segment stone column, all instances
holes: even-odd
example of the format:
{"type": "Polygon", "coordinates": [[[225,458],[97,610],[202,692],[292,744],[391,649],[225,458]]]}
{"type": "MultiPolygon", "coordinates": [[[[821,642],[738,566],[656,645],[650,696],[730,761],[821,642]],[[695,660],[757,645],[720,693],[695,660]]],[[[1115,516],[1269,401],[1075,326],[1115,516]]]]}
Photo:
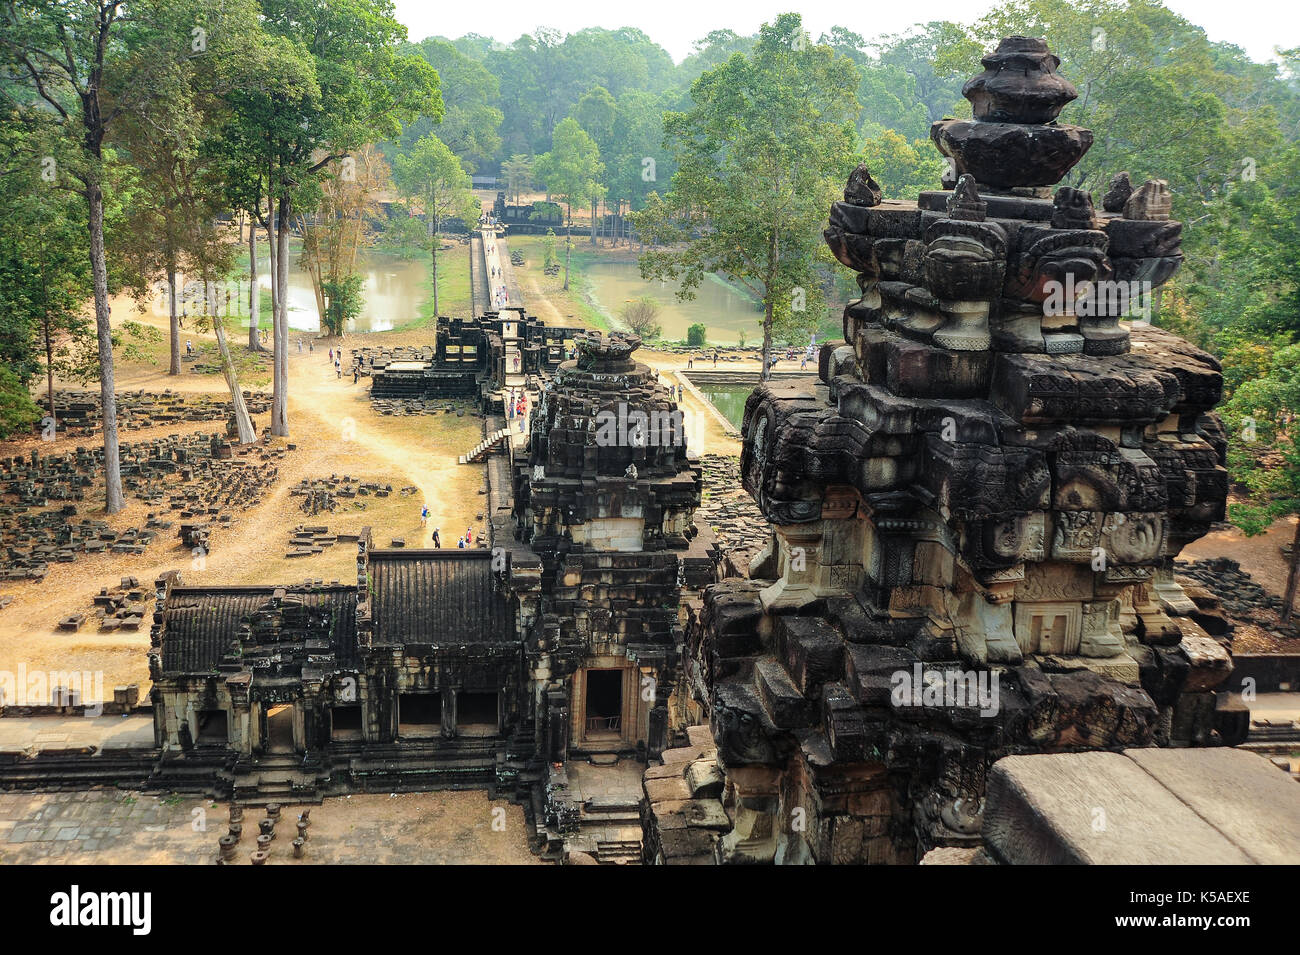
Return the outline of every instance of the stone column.
{"type": "Polygon", "coordinates": [[[451,739],[457,735],[457,706],[458,690],[450,688],[442,690],[441,734],[444,738],[451,739]]]}

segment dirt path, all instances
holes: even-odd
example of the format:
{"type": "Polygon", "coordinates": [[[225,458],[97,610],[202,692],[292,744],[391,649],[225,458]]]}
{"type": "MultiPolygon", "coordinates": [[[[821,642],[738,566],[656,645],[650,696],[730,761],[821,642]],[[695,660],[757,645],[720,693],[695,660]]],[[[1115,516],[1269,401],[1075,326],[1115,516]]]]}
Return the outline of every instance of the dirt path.
{"type": "MultiPolygon", "coordinates": [[[[484,467],[457,465],[457,457],[481,439],[482,420],[470,415],[381,416],[370,409],[367,380],[354,385],[350,376],[337,378],[327,354],[339,341],[319,340],[314,351],[297,352],[297,334],[289,335],[289,439],[272,439],[272,446],[295,446],[279,463],[279,480],[257,506],[235,513],[229,529],[214,528],[210,553],[199,564],[174,536],[180,518],[162,509],[159,518],[174,522],[141,556],[111,555],[84,556],[72,563],[53,563],[44,581],[0,584],[0,591],[15,598],[0,614],[0,672],[77,670],[100,672],[109,695],[115,685],[136,682],[147,688],[148,623],[136,633],[61,632],[54,627],[61,617],[90,610],[92,594],[128,575],[147,585],[166,570],[179,570],[189,586],[356,579],[355,545],[339,544],[309,558],[285,558],[289,539],[297,524],[327,525],[332,532],[356,532],[371,525],[378,547],[400,536],[408,547],[429,546],[432,530],[438,526],[444,546],[454,546],[467,527],[484,533],[484,467]],[[332,475],[393,486],[390,497],[361,499],[336,512],[310,516],[290,491],[298,482],[332,475]],[[420,528],[420,504],[427,503],[432,516],[427,527],[420,528]],[[401,488],[414,486],[415,494],[401,494],[401,488]]],[[[166,375],[166,368],[120,362],[117,372],[118,391],[226,392],[222,378],[188,371],[177,377],[166,375]]],[[[143,526],[148,513],[157,508],[132,499],[125,511],[108,519],[103,512],[101,482],[79,506],[77,519],[107,520],[116,530],[143,526]]],[[[341,342],[345,350],[373,342],[387,345],[428,342],[433,332],[423,331],[349,336],[341,342]]],[[[49,445],[34,439],[0,445],[0,454],[21,453],[38,445],[42,453],[59,453],[96,442],[86,437],[61,438],[49,445]]],[[[174,433],[222,431],[220,423],[207,422],[121,433],[124,443],[174,433]]],[[[161,320],[119,306],[114,312],[136,321],[161,324],[161,320]]],[[[253,416],[259,435],[270,417],[253,416]]],[[[190,333],[197,346],[203,336],[190,333]]]]}

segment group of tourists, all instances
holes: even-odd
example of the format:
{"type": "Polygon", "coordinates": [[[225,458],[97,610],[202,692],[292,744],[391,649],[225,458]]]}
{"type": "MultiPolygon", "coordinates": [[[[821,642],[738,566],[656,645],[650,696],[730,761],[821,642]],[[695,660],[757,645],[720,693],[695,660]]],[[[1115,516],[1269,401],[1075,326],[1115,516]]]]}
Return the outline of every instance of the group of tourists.
{"type": "MultiPolygon", "coordinates": [[[[458,538],[457,545],[459,550],[474,547],[475,536],[472,527],[467,527],[465,534],[458,538]]],[[[440,528],[435,527],[432,534],[432,546],[437,549],[441,548],[440,528]]],[[[430,511],[425,504],[421,508],[420,517],[421,527],[426,527],[430,511]]]]}
{"type": "Polygon", "coordinates": [[[522,389],[517,393],[514,389],[509,389],[503,401],[508,419],[518,419],[519,432],[523,434],[527,417],[527,395],[522,389]]]}

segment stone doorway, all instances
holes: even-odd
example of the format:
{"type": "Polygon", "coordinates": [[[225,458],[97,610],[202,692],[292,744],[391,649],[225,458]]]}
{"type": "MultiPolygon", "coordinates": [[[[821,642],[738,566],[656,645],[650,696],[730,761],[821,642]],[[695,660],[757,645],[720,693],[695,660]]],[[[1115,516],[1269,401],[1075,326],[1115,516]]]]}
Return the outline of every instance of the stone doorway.
{"type": "Polygon", "coordinates": [[[622,738],[623,697],[624,669],[588,669],[585,674],[584,725],[584,741],[616,741],[622,738]]]}
{"type": "Polygon", "coordinates": [[[281,704],[270,707],[266,714],[266,749],[268,753],[295,753],[294,726],[294,706],[290,704],[281,704]]]}
{"type": "Polygon", "coordinates": [[[195,743],[206,746],[227,746],[229,742],[229,722],[227,713],[223,710],[202,710],[197,715],[198,733],[195,743]]]}
{"type": "Polygon", "coordinates": [[[403,738],[436,737],[440,735],[442,719],[442,694],[438,692],[400,693],[398,701],[398,737],[403,738]]]}
{"type": "Polygon", "coordinates": [[[499,706],[497,693],[467,692],[460,692],[457,697],[457,734],[464,736],[496,736],[499,730],[499,706]]]}
{"type": "Polygon", "coordinates": [[[1016,639],[1023,652],[1044,654],[1073,655],[1079,652],[1082,628],[1082,609],[1078,603],[1066,602],[1016,602],[1014,622],[1016,639]]]}

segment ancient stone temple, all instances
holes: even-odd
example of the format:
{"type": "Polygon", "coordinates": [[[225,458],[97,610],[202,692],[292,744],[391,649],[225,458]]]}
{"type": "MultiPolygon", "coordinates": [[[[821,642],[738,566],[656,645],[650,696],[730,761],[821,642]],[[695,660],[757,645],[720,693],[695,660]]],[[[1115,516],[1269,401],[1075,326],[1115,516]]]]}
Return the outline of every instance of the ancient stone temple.
{"type": "Polygon", "coordinates": [[[687,455],[682,415],[651,369],[631,357],[639,340],[590,334],[577,341],[577,358],[560,364],[534,408],[527,445],[487,458],[489,547],[472,549],[374,548],[369,528],[359,534],[356,583],[309,581],[300,585],[190,588],[173,575],[160,579],[150,652],[157,764],[150,779],[160,786],[251,800],[308,800],[337,792],[485,788],[524,801],[537,827],[537,844],[560,852],[593,815],[584,844],[605,860],[640,859],[639,763],[657,756],[686,719],[676,690],[684,640],[683,595],[695,599],[715,577],[712,533],[694,522],[701,495],[701,466],[687,455]],[[576,785],[568,779],[569,764],[599,760],[576,785]],[[630,796],[597,777],[604,768],[629,782],[630,796]],[[594,801],[589,793],[602,785],[616,793],[594,801]]]}
{"type": "Polygon", "coordinates": [[[1145,320],[1155,288],[1179,266],[1181,224],[1170,219],[1170,191],[1157,179],[1134,188],[1120,172],[1099,210],[1085,191],[1057,184],[1089,149],[1092,133],[1055,120],[1076,93],[1042,40],[1010,36],[983,60],[985,71],[965,85],[974,119],[935,122],[931,138],[951,163],[945,186],[908,201],[886,200],[864,166],[853,174],[824,234],[836,258],[857,273],[861,295],[843,311],[844,342],[822,346],[817,379],[761,384],[746,403],[742,479],[774,527],[771,542],[744,578],[709,587],[689,626],[686,678],[695,697],[708,706],[716,755],[698,743],[677,762],[677,777],[714,759],[726,778],[719,794],[731,823],[685,842],[673,834],[682,812],[714,819],[693,784],[649,812],[650,841],[661,861],[712,856],[723,862],[913,863],[930,848],[978,843],[988,767],[1002,755],[1219,743],[1240,731],[1240,715],[1216,714],[1216,692],[1232,668],[1226,649],[1197,626],[1197,608],[1172,580],[1171,559],[1225,514],[1224,434],[1213,409],[1223,384],[1216,360],[1145,320]]]}
{"type": "Polygon", "coordinates": [[[578,338],[576,360],[563,364],[544,391],[532,422],[529,448],[515,461],[511,588],[521,604],[521,627],[534,635],[527,652],[534,683],[546,693],[544,719],[548,759],[562,763],[570,753],[637,749],[654,757],[663,749],[682,636],[679,602],[682,587],[698,588],[712,580],[711,534],[701,535],[693,519],[701,497],[701,467],[687,457],[683,416],[652,370],[631,358],[640,339],[595,333],[578,338]]]}

